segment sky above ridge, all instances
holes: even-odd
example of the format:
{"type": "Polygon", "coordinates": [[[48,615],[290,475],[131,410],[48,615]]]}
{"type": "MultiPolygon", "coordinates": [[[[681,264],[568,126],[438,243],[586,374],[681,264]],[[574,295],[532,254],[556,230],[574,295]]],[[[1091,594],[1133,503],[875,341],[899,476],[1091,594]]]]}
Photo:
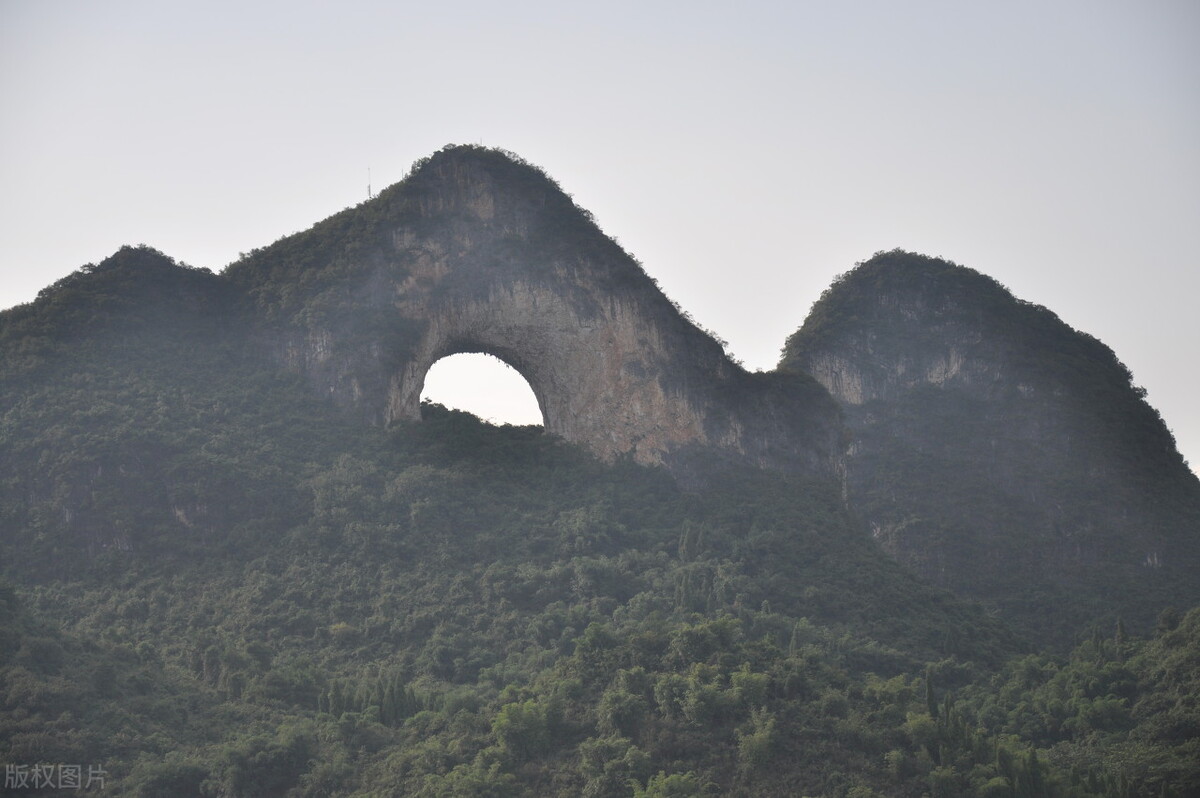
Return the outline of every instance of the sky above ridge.
{"type": "MultiPolygon", "coordinates": [[[[0,309],[32,300],[45,285],[128,244],[148,244],[183,262],[219,271],[243,253],[315,223],[404,176],[412,162],[452,142],[507,148],[545,169],[627,249],[678,303],[752,369],[772,369],[783,344],[834,277],[880,250],[901,248],[945,258],[983,272],[1112,347],[1163,415],[1194,469],[1200,461],[1200,245],[1200,5],[1190,0],[951,2],[509,2],[197,2],[0,0],[0,309]]],[[[528,411],[505,409],[499,377],[431,373],[430,388],[445,403],[462,404],[446,391],[481,389],[489,404],[473,409],[497,420],[529,421],[528,411]]]]}

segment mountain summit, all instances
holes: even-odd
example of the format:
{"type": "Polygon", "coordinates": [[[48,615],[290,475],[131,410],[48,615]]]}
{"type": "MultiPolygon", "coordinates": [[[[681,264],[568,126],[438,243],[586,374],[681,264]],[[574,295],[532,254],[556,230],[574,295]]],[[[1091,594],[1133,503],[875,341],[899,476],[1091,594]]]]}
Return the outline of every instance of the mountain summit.
{"type": "Polygon", "coordinates": [[[626,455],[643,464],[666,464],[685,478],[704,459],[718,458],[808,473],[835,474],[842,454],[837,407],[812,379],[796,374],[748,374],[726,356],[719,344],[685,317],[630,256],[600,230],[546,174],[512,155],[478,147],[448,147],[416,165],[408,178],[370,202],[256,253],[229,268],[225,275],[253,300],[253,314],[272,321],[275,353],[290,367],[306,374],[318,390],[378,424],[417,419],[426,372],[440,358],[463,352],[486,352],[511,365],[527,380],[537,398],[547,431],[586,448],[606,461],[626,455]]]}
{"type": "Polygon", "coordinates": [[[1195,604],[1200,593],[1200,484],[1185,464],[1168,429],[1112,351],[1094,338],[1074,330],[1045,308],[1018,300],[992,278],[946,261],[898,251],[880,254],[839,278],[816,303],[804,325],[786,342],[780,367],[813,375],[840,402],[852,440],[847,466],[851,503],[863,514],[879,544],[915,571],[962,594],[984,599],[1049,632],[1100,617],[1147,626],[1162,606],[1195,604]]]}
{"type": "Polygon", "coordinates": [[[747,374],[542,172],[504,151],[449,146],[376,198],[248,255],[219,274],[184,266],[146,247],[126,247],[43,290],[35,302],[0,313],[0,750],[7,790],[64,785],[87,767],[113,795],[146,796],[883,796],[1197,795],[1200,610],[1181,611],[1200,600],[1200,489],[1159,418],[1110,349],[972,270],[905,252],[882,253],[840,278],[815,305],[774,372],[747,374]],[[498,426],[419,400],[426,371],[439,358],[460,351],[492,352],[521,371],[538,397],[546,428],[498,426]]]}
{"type": "Polygon", "coordinates": [[[653,280],[547,174],[508,152],[452,145],[415,164],[408,177],[375,198],[248,255],[218,275],[178,266],[157,252],[129,248],[46,289],[37,302],[0,315],[0,354],[11,375],[29,375],[40,351],[87,337],[91,346],[170,322],[240,352],[239,369],[282,367],[349,416],[383,428],[418,421],[424,376],[438,359],[459,352],[492,353],[524,375],[539,402],[547,431],[610,463],[621,458],[666,468],[693,488],[723,480],[726,468],[760,468],[843,485],[848,501],[883,549],[917,573],[962,595],[986,601],[1047,638],[1099,618],[1147,627],[1163,605],[1200,602],[1200,485],[1185,465],[1168,430],[1108,347],[1070,328],[1048,310],[1016,299],[993,279],[946,261],[900,252],[881,253],[837,280],[786,344],[778,370],[748,374],[662,294],[653,280]]]}

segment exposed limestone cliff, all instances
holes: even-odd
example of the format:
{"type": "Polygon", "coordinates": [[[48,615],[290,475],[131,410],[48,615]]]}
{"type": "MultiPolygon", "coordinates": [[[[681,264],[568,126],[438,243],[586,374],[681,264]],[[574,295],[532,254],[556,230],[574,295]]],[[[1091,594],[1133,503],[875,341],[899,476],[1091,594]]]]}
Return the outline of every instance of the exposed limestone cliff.
{"type": "MultiPolygon", "coordinates": [[[[251,390],[255,412],[270,416],[273,391],[312,399],[286,370],[264,367],[263,351],[350,415],[380,426],[417,424],[425,376],[436,360],[458,352],[490,352],[518,370],[534,390],[548,431],[609,460],[665,465],[684,483],[725,477],[724,466],[754,466],[843,481],[850,508],[893,556],[941,585],[988,601],[1049,635],[1109,613],[1144,627],[1163,606],[1200,603],[1200,484],[1182,461],[1169,432],[1110,349],[1039,307],[1019,301],[991,279],[953,264],[898,252],[878,256],[834,283],[787,345],[779,371],[748,374],[676,309],[638,265],[544,174],[507,153],[455,146],[418,164],[407,179],[370,201],[249,255],[219,275],[180,266],[152,250],[127,249],[46,289],[35,304],[0,313],[0,369],[12,390],[0,393],[0,408],[58,431],[56,418],[40,418],[40,393],[70,384],[71,416],[129,425],[120,448],[109,451],[89,435],[63,441],[54,480],[32,481],[25,498],[99,549],[129,546],[130,530],[166,525],[198,532],[225,527],[264,495],[246,490],[239,510],[229,484],[269,472],[270,424],[259,424],[204,442],[190,425],[160,443],[142,440],[136,425],[182,406],[217,425],[251,390]],[[140,497],[157,489],[159,509],[138,520],[110,517],[98,496],[140,497]],[[159,473],[168,452],[204,449],[206,477],[159,473]],[[193,340],[204,340],[205,366],[151,381],[147,366],[195,359],[193,340]],[[96,374],[77,368],[96,352],[126,352],[142,353],[96,374]],[[98,400],[97,379],[136,408],[122,414],[98,400]],[[229,378],[219,399],[196,399],[210,393],[186,382],[229,378]]],[[[305,436],[368,431],[314,402],[305,436]]],[[[39,443],[9,452],[13,474],[45,470],[39,443]]]]}
{"type": "Polygon", "coordinates": [[[428,369],[441,358],[460,352],[488,352],[523,374],[537,397],[548,431],[584,446],[606,461],[623,456],[688,472],[698,455],[730,458],[753,465],[826,475],[838,473],[843,446],[838,408],[821,388],[803,375],[751,375],[732,362],[712,338],[685,319],[636,263],[540,171],[508,155],[476,147],[454,147],[437,153],[373,202],[252,255],[227,273],[254,298],[259,314],[275,320],[280,358],[308,375],[320,390],[378,423],[420,419],[420,395],[428,369]]]}

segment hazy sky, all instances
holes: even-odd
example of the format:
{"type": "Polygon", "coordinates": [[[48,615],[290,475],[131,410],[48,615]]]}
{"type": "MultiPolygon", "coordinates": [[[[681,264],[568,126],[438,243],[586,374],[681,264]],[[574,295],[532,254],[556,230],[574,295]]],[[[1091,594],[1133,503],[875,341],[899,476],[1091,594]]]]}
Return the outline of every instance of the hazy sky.
{"type": "Polygon", "coordinates": [[[946,258],[984,272],[1112,347],[1159,408],[1193,466],[1200,464],[1200,241],[1200,3],[1190,0],[947,2],[421,2],[179,2],[0,0],[0,308],[31,300],[48,283],[127,244],[145,243],[187,263],[219,270],[238,256],[366,199],[368,170],[376,190],[401,179],[412,162],[449,143],[478,143],[510,149],[544,168],[702,324],[722,337],[749,368],[773,368],[782,345],[832,278],[880,250],[898,247],[946,258]]]}

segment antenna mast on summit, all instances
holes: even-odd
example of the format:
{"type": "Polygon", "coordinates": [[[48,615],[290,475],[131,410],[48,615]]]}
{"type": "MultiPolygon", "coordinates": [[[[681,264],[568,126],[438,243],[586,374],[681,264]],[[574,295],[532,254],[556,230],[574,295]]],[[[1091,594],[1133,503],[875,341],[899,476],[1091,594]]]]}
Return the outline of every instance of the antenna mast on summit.
{"type": "Polygon", "coordinates": [[[368,166],[368,187],[367,185],[368,193],[368,200],[373,199],[373,196],[371,184],[371,178],[370,169],[368,166]]]}

